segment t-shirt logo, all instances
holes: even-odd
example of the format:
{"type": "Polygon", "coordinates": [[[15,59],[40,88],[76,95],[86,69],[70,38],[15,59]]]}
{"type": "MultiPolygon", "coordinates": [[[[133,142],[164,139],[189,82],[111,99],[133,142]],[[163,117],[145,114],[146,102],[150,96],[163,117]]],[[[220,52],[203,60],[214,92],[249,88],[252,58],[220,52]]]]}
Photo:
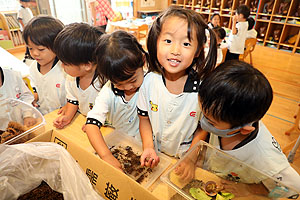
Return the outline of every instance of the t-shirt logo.
{"type": "Polygon", "coordinates": [[[93,103],[89,103],[89,107],[91,111],[93,107],[93,103]]]}
{"type": "Polygon", "coordinates": [[[158,110],[158,105],[153,103],[150,99],[151,109],[152,111],[157,112],[158,110]]]}
{"type": "Polygon", "coordinates": [[[279,152],[282,152],[281,148],[279,144],[273,136],[272,139],[272,143],[275,148],[279,150],[279,152]]]}
{"type": "Polygon", "coordinates": [[[197,116],[196,115],[196,113],[197,112],[194,111],[190,112],[190,116],[193,117],[197,116]]]}
{"type": "Polygon", "coordinates": [[[58,83],[57,85],[56,83],[56,87],[59,88],[61,87],[61,84],[58,83]]]}
{"type": "Polygon", "coordinates": [[[16,87],[15,90],[17,94],[16,93],[16,98],[19,99],[21,95],[21,91],[19,87],[16,87]]]}

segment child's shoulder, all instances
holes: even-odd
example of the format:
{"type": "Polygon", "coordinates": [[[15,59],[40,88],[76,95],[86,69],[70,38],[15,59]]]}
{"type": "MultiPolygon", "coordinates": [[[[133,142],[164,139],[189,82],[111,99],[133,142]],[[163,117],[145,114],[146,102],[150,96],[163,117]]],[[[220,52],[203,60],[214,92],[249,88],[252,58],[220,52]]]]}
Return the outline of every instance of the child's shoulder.
{"type": "Polygon", "coordinates": [[[249,29],[248,28],[249,24],[248,24],[247,20],[246,22],[238,22],[237,24],[237,28],[249,29]]]}
{"type": "Polygon", "coordinates": [[[144,77],[144,81],[147,81],[159,78],[163,77],[162,76],[160,73],[156,72],[149,72],[145,74],[144,77]]]}
{"type": "Polygon", "coordinates": [[[5,77],[9,76],[10,77],[18,77],[16,78],[22,79],[22,77],[21,72],[8,68],[4,67],[2,67],[3,75],[5,77]]]}

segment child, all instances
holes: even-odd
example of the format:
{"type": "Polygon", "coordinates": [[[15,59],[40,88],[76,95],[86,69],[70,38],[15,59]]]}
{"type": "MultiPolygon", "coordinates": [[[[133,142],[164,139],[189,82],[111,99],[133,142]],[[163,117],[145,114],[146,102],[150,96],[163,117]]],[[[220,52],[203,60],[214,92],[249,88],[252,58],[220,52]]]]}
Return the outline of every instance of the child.
{"type": "Polygon", "coordinates": [[[28,2],[29,4],[30,0],[20,0],[21,7],[18,11],[17,18],[19,22],[21,25],[21,30],[25,29],[24,28],[30,20],[31,18],[32,20],[33,16],[32,12],[28,6],[28,2]]]}
{"type": "Polygon", "coordinates": [[[212,30],[208,28],[201,15],[191,10],[171,6],[156,19],[151,27],[147,41],[147,46],[150,57],[150,72],[146,77],[144,83],[140,89],[139,98],[137,104],[140,121],[140,132],[143,144],[143,152],[141,156],[141,165],[154,167],[158,164],[159,158],[156,153],[157,150],[172,156],[180,157],[194,144],[203,137],[197,128],[200,111],[199,105],[197,103],[197,91],[200,80],[209,74],[215,66],[216,62],[216,47],[217,47],[215,35],[212,30]],[[208,56],[204,60],[204,45],[206,41],[205,31],[207,28],[209,32],[211,41],[208,56]]]}
{"type": "MultiPolygon", "coordinates": [[[[223,60],[223,55],[222,48],[227,48],[223,46],[226,46],[226,44],[221,42],[225,41],[224,40],[226,35],[226,31],[221,27],[217,26],[218,27],[214,27],[211,29],[215,32],[217,40],[217,60],[216,64],[219,65],[223,60]]],[[[205,44],[205,55],[206,57],[209,50],[208,45],[209,44],[208,42],[206,46],[205,44]]]]}
{"type": "Polygon", "coordinates": [[[251,38],[256,38],[257,36],[257,32],[254,28],[255,20],[251,17],[247,18],[247,19],[249,27],[248,28],[247,35],[246,39],[251,38]]]}
{"type": "Polygon", "coordinates": [[[229,37],[228,44],[228,49],[225,60],[239,59],[239,55],[244,53],[245,42],[247,35],[248,25],[247,18],[249,17],[250,13],[249,9],[246,5],[242,5],[238,7],[236,11],[236,15],[232,17],[233,22],[232,23],[232,30],[229,37]]]}
{"type": "Polygon", "coordinates": [[[53,51],[53,46],[54,40],[57,35],[63,28],[63,24],[59,20],[49,16],[40,16],[32,19],[24,28],[23,37],[31,55],[36,61],[31,64],[30,69],[30,76],[31,84],[34,89],[35,93],[34,92],[35,98],[36,104],[35,104],[43,115],[48,113],[65,105],[66,101],[65,82],[66,74],[61,67],[61,64],[53,51]]]}
{"type": "Polygon", "coordinates": [[[217,26],[218,27],[213,27],[212,30],[216,33],[217,39],[217,46],[218,44],[217,53],[217,65],[219,65],[223,60],[223,54],[221,46],[223,41],[224,41],[226,35],[226,31],[221,27],[217,26]]]}
{"type": "MultiPolygon", "coordinates": [[[[276,140],[260,120],[264,116],[271,104],[273,97],[273,93],[270,84],[264,75],[247,63],[240,61],[227,61],[219,66],[208,76],[204,79],[199,87],[199,95],[200,105],[203,112],[203,116],[200,121],[202,129],[210,132],[209,143],[236,158],[246,163],[270,176],[272,176],[288,186],[291,186],[300,192],[300,177],[295,170],[291,167],[276,140]]],[[[233,166],[218,166],[214,165],[213,168],[221,174],[228,177],[228,170],[233,170],[233,172],[239,175],[239,180],[243,181],[243,177],[255,179],[260,176],[246,174],[249,172],[237,172],[238,166],[235,170],[233,166]]],[[[270,184],[263,181],[265,185],[268,189],[272,189],[270,184]]]]}
{"type": "Polygon", "coordinates": [[[211,16],[210,21],[208,24],[209,28],[211,28],[211,29],[215,27],[220,26],[220,23],[221,19],[219,14],[217,13],[215,13],[211,16]]]}
{"type": "Polygon", "coordinates": [[[117,168],[121,170],[121,165],[115,157],[111,153],[104,142],[100,128],[105,123],[106,119],[110,125],[135,138],[139,138],[139,120],[138,120],[136,104],[139,89],[143,81],[144,77],[143,66],[146,64],[147,54],[138,42],[135,37],[123,31],[116,31],[111,34],[103,35],[99,41],[95,54],[97,61],[97,71],[103,84],[105,83],[105,78],[109,80],[103,87],[96,99],[94,108],[88,113],[86,125],[86,132],[91,143],[98,154],[102,159],[117,168]]]}
{"type": "MultiPolygon", "coordinates": [[[[31,0],[21,0],[19,1],[21,5],[20,9],[19,9],[17,14],[17,18],[20,24],[20,29],[22,32],[24,28],[30,20],[31,19],[33,18],[33,15],[31,10],[28,5],[30,1],[31,0]]],[[[30,56],[28,48],[26,46],[26,50],[25,55],[23,61],[25,64],[26,60],[27,59],[33,59],[30,56]]]]}
{"type": "MultiPolygon", "coordinates": [[[[1,68],[0,66],[0,102],[4,102],[2,101],[8,98],[10,98],[19,99],[29,104],[33,102],[34,98],[30,90],[28,89],[23,80],[20,73],[9,69],[1,68]]],[[[32,117],[32,113],[30,112],[8,114],[6,110],[8,110],[2,106],[4,106],[5,105],[0,105],[0,122],[1,120],[0,126],[0,130],[4,130],[6,129],[8,124],[11,120],[19,122],[23,120],[23,124],[28,127],[34,125],[37,121],[32,117]],[[13,117],[15,119],[10,119],[13,117]]]]}
{"type": "Polygon", "coordinates": [[[66,83],[67,99],[67,104],[63,114],[54,120],[54,126],[58,128],[63,128],[71,122],[77,111],[86,116],[88,112],[92,109],[97,95],[101,88],[99,81],[96,74],[96,63],[92,56],[96,46],[97,41],[103,33],[97,28],[84,23],[72,23],[74,24],[67,25],[57,36],[54,43],[54,51],[59,59],[61,60],[63,68],[68,75],[66,83]]]}

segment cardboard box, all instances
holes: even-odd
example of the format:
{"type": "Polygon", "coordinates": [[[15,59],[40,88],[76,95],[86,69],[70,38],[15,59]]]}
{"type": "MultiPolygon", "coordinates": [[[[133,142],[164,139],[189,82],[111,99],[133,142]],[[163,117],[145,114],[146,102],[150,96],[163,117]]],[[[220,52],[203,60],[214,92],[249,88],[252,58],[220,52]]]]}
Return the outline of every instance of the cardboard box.
{"type": "Polygon", "coordinates": [[[40,133],[43,133],[44,131],[45,120],[42,114],[35,108],[32,105],[17,99],[10,98],[0,101],[0,107],[1,112],[0,115],[0,130],[4,132],[0,136],[0,142],[7,144],[14,144],[23,143],[33,138],[40,133]],[[24,118],[26,118],[29,117],[36,122],[34,125],[30,127],[24,126],[24,118]],[[21,134],[18,132],[22,132],[21,134]]]}
{"type": "Polygon", "coordinates": [[[63,146],[73,157],[78,163],[81,167],[86,173],[95,189],[105,198],[109,200],[135,200],[142,199],[153,200],[157,199],[152,193],[120,171],[111,166],[107,163],[102,160],[96,155],[95,155],[92,147],[89,148],[83,144],[77,144],[76,140],[74,140],[74,135],[70,134],[62,134],[62,132],[55,130],[51,130],[39,135],[27,142],[54,142],[63,146]]]}
{"type": "Polygon", "coordinates": [[[193,196],[197,196],[196,192],[202,195],[208,194],[207,198],[218,195],[215,193],[209,193],[209,185],[222,189],[221,192],[229,192],[233,194],[235,199],[274,199],[288,197],[292,194],[297,194],[296,189],[287,186],[279,182],[276,179],[269,176],[263,172],[225,153],[201,140],[180,160],[165,173],[161,178],[162,181],[169,185],[168,195],[168,199],[187,199],[194,200],[193,196]],[[188,162],[196,163],[195,172],[194,170],[195,178],[192,180],[183,181],[175,172],[175,169],[183,163],[190,163],[188,162]],[[262,180],[272,189],[270,191],[263,185],[262,180]]]}

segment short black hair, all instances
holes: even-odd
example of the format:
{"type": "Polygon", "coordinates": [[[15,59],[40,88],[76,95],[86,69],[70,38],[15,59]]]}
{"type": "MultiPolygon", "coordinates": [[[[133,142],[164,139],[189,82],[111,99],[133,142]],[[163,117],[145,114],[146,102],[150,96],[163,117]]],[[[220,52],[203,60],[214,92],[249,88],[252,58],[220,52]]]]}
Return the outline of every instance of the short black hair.
{"type": "Polygon", "coordinates": [[[221,18],[219,13],[213,13],[211,17],[210,18],[211,21],[215,16],[219,16],[219,18],[221,18]]]}
{"type": "Polygon", "coordinates": [[[30,2],[30,0],[19,0],[22,2],[30,2]]]}
{"type": "Polygon", "coordinates": [[[254,29],[253,28],[255,23],[255,19],[254,21],[253,17],[248,17],[247,20],[249,25],[248,26],[248,30],[254,29]]]}
{"type": "Polygon", "coordinates": [[[219,38],[223,40],[226,36],[226,31],[224,30],[225,29],[219,26],[216,27],[212,27],[214,28],[212,30],[216,33],[219,38]]]}
{"type": "Polygon", "coordinates": [[[242,14],[246,20],[248,18],[250,14],[250,10],[248,6],[246,5],[240,5],[236,10],[236,11],[238,14],[242,14]]]}
{"type": "Polygon", "coordinates": [[[77,66],[82,64],[95,63],[95,61],[93,58],[93,53],[96,48],[97,41],[103,33],[100,29],[92,26],[86,23],[71,23],[64,28],[57,36],[54,42],[54,51],[61,62],[65,64],[75,65],[77,66]]]}
{"type": "Polygon", "coordinates": [[[135,73],[138,68],[143,68],[146,61],[148,61],[148,54],[144,50],[135,37],[131,34],[124,31],[119,30],[110,34],[106,34],[101,37],[98,42],[97,47],[94,54],[97,65],[97,69],[96,71],[99,76],[101,82],[103,85],[107,79],[114,83],[121,82],[125,81],[131,78],[135,73]]]}
{"type": "Polygon", "coordinates": [[[31,19],[25,27],[24,26],[23,37],[25,42],[28,46],[29,38],[33,44],[40,46],[43,46],[53,51],[53,44],[55,39],[57,35],[64,27],[63,23],[59,20],[50,16],[39,16],[31,19]]]}
{"type": "Polygon", "coordinates": [[[223,63],[216,68],[208,77],[203,80],[199,88],[199,99],[202,110],[205,114],[211,115],[214,119],[228,123],[233,127],[236,127],[260,120],[265,115],[271,104],[273,97],[272,87],[266,77],[258,70],[249,64],[242,61],[232,60],[223,63]]]}

